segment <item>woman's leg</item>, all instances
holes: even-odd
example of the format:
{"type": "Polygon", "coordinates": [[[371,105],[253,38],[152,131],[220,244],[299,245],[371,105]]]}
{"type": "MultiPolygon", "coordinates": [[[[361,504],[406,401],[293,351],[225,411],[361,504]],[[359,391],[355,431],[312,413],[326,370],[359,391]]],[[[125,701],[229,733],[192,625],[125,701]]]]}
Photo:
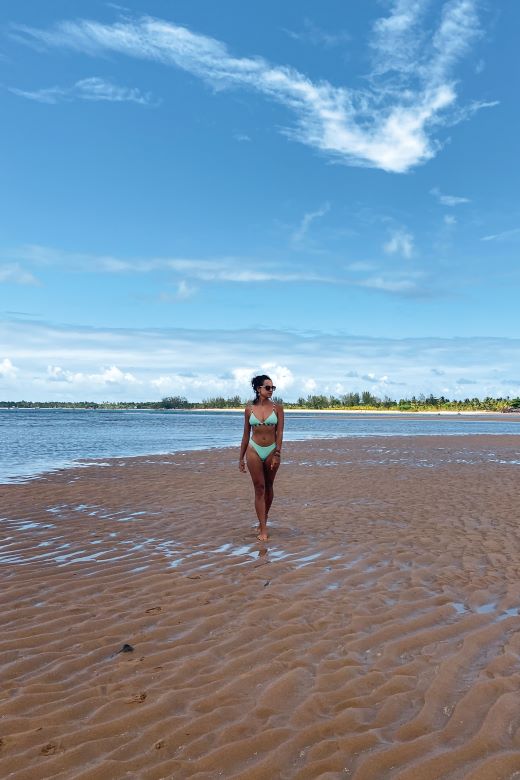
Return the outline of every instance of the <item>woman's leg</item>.
{"type": "Polygon", "coordinates": [[[267,541],[267,529],[266,524],[267,520],[265,498],[265,486],[264,465],[262,460],[253,448],[248,447],[247,454],[247,466],[253,483],[255,494],[255,509],[259,523],[259,529],[258,537],[260,541],[267,541]]]}
{"type": "Polygon", "coordinates": [[[271,453],[263,464],[264,471],[265,491],[265,499],[266,521],[268,517],[270,508],[272,504],[274,496],[273,484],[279,467],[279,459],[274,458],[271,453]],[[275,465],[272,467],[273,460],[275,465]]]}

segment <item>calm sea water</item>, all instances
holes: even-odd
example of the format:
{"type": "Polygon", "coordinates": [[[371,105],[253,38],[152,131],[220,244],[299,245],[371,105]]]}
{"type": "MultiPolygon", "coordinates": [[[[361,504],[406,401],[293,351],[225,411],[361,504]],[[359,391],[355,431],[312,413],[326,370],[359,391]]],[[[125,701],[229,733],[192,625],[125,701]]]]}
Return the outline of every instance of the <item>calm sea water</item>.
{"type": "MultiPolygon", "coordinates": [[[[235,412],[128,411],[60,410],[0,410],[0,483],[19,481],[40,473],[73,465],[78,459],[87,460],[173,452],[239,445],[242,432],[243,414],[235,412]]],[[[286,412],[285,440],[290,441],[319,438],[437,434],[520,434],[520,419],[505,415],[481,416],[460,415],[449,417],[423,415],[403,416],[320,414],[286,412]]]]}

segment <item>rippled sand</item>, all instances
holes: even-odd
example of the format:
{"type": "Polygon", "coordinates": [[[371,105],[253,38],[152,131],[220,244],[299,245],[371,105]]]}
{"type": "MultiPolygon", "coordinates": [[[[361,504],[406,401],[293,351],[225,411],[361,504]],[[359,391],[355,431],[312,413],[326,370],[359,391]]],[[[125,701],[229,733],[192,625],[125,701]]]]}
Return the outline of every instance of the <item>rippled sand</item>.
{"type": "Polygon", "coordinates": [[[515,436],[421,437],[310,442],[286,445],[267,545],[255,541],[250,480],[236,470],[236,450],[120,460],[66,471],[22,485],[0,486],[0,559],[2,626],[0,637],[0,774],[1,778],[96,780],[182,778],[300,779],[415,780],[470,778],[476,780],[520,777],[520,439],[515,436]],[[134,650],[118,653],[126,642],[134,650]]]}

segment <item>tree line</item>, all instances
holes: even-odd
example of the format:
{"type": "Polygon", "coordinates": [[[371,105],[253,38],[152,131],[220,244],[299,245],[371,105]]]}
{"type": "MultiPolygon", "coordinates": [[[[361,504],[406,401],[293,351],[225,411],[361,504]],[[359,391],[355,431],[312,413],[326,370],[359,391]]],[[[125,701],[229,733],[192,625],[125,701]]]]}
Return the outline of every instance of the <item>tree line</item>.
{"type": "MultiPolygon", "coordinates": [[[[380,398],[366,390],[360,393],[351,392],[337,396],[318,394],[301,397],[295,402],[283,402],[286,409],[321,410],[390,410],[415,412],[420,411],[509,411],[520,410],[520,398],[498,398],[488,397],[481,399],[475,397],[462,400],[451,400],[443,396],[425,395],[414,396],[397,400],[388,397],[380,398]]],[[[80,402],[56,401],[0,401],[0,408],[48,409],[53,408],[94,410],[141,409],[163,410],[234,409],[244,407],[248,401],[236,395],[228,398],[220,396],[208,398],[200,402],[190,402],[185,396],[167,396],[158,401],[138,402],[104,402],[84,401],[80,402]]],[[[275,402],[282,402],[282,398],[274,398],[275,402]]]]}

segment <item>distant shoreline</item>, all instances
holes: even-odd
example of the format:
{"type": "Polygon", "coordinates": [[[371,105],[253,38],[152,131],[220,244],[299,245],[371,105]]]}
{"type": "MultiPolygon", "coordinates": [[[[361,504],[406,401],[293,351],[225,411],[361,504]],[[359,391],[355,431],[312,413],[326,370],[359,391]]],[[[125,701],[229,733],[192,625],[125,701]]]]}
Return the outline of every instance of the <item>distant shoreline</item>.
{"type": "MultiPolygon", "coordinates": [[[[506,412],[495,410],[417,410],[379,409],[375,408],[369,409],[323,409],[301,408],[297,409],[285,408],[285,414],[352,415],[401,416],[445,416],[449,417],[458,416],[520,416],[520,410],[515,412],[506,412]]],[[[133,407],[122,408],[68,407],[28,407],[6,406],[0,408],[0,412],[7,411],[11,412],[24,411],[36,412],[41,411],[116,412],[126,412],[130,411],[187,413],[188,414],[205,412],[218,413],[244,413],[245,407],[222,408],[218,407],[211,407],[167,409],[161,408],[156,409],[133,407]]]]}
{"type": "MultiPolygon", "coordinates": [[[[335,414],[358,415],[378,415],[403,416],[410,415],[447,416],[470,415],[486,416],[493,415],[516,414],[487,410],[465,410],[461,411],[451,410],[442,410],[438,411],[428,410],[393,410],[369,409],[363,410],[355,409],[295,409],[287,408],[284,410],[286,414],[335,414]]],[[[175,411],[198,412],[202,411],[219,412],[244,412],[244,408],[223,409],[217,408],[206,408],[202,409],[177,410],[175,411]]]]}

